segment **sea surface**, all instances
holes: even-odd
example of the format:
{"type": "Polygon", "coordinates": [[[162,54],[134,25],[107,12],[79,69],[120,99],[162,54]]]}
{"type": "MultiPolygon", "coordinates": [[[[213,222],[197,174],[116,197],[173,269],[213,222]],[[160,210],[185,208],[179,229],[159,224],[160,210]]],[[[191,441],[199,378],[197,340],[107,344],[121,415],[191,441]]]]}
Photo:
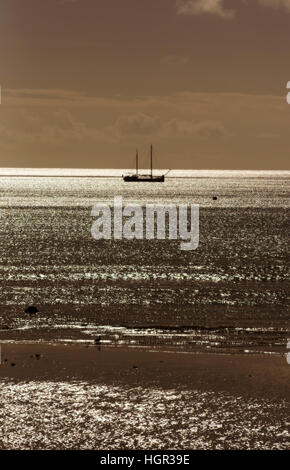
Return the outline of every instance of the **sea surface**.
{"type": "Polygon", "coordinates": [[[81,342],[91,344],[100,336],[102,344],[135,346],[200,352],[263,353],[283,354],[290,336],[289,293],[289,216],[290,172],[171,171],[164,183],[124,183],[119,170],[89,170],[9,169],[0,169],[0,281],[0,342],[35,341],[55,343],[81,342]],[[115,196],[122,196],[124,203],[200,204],[200,238],[198,250],[180,251],[180,240],[93,240],[91,233],[93,205],[100,202],[112,205],[115,196]],[[39,311],[35,316],[24,312],[29,305],[35,305],[39,311]]]}
{"type": "Polygon", "coordinates": [[[288,408],[284,402],[265,399],[235,397],[225,392],[181,390],[140,387],[95,385],[84,382],[38,382],[28,381],[20,383],[0,383],[0,391],[5,397],[0,413],[4,423],[0,448],[7,450],[76,450],[109,449],[118,450],[135,449],[220,450],[289,450],[289,434],[286,427],[285,418],[288,408]]]}

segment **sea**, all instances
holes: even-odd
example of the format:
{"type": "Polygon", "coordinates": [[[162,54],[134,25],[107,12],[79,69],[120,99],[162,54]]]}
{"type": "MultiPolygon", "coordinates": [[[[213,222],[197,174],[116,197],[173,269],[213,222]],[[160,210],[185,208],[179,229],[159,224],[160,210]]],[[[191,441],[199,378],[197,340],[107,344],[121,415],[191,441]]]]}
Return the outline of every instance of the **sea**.
{"type": "Polygon", "coordinates": [[[98,344],[189,352],[281,354],[285,352],[290,333],[289,296],[289,215],[290,171],[170,171],[164,183],[124,183],[121,170],[90,170],[2,168],[0,172],[0,280],[0,342],[30,342],[98,344]],[[100,203],[112,206],[116,196],[121,196],[124,203],[150,204],[199,205],[199,244],[196,250],[180,251],[180,240],[138,240],[95,240],[91,233],[93,218],[91,214],[93,205],[100,203]],[[33,316],[25,312],[28,306],[35,306],[39,311],[33,316]]]}

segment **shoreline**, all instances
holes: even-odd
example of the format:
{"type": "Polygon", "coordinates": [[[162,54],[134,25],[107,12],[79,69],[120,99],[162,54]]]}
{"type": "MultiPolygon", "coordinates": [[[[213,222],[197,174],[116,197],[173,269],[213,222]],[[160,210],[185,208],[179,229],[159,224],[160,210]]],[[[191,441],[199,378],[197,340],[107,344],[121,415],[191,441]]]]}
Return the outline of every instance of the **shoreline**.
{"type": "Polygon", "coordinates": [[[1,352],[0,380],[18,381],[84,381],[88,383],[125,384],[132,386],[191,389],[219,391],[227,392],[236,395],[276,399],[289,400],[290,394],[290,366],[287,362],[285,354],[252,354],[200,353],[172,350],[166,351],[159,349],[117,346],[67,344],[23,343],[2,343],[1,352]]]}
{"type": "Polygon", "coordinates": [[[52,345],[19,343],[6,345],[2,350],[2,359],[9,359],[0,365],[0,393],[3,398],[0,414],[0,427],[3,427],[0,449],[37,450],[91,450],[95,449],[114,450],[190,450],[243,450],[290,449],[290,437],[287,427],[290,390],[290,366],[283,356],[198,354],[194,353],[168,352],[106,346],[52,345]]]}

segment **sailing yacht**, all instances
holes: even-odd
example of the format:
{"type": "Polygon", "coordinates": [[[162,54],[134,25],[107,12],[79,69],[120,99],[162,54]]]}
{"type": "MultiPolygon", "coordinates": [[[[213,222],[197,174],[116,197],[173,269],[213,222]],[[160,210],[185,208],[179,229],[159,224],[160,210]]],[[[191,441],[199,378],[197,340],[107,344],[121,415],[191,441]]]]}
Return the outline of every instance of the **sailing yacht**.
{"type": "Polygon", "coordinates": [[[138,149],[136,152],[136,173],[134,174],[127,175],[123,175],[123,180],[126,182],[164,182],[165,178],[165,175],[154,176],[153,173],[153,147],[151,143],[150,152],[150,173],[148,174],[139,174],[138,161],[138,149]]]}

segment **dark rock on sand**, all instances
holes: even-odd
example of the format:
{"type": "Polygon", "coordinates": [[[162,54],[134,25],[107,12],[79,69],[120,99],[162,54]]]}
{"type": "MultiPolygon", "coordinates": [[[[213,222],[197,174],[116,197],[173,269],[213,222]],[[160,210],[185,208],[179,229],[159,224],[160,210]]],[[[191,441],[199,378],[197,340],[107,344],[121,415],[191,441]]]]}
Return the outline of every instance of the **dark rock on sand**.
{"type": "Polygon", "coordinates": [[[33,306],[29,306],[26,310],[25,308],[25,313],[27,313],[31,315],[38,313],[40,311],[36,308],[38,307],[33,306]]]}
{"type": "Polygon", "coordinates": [[[39,360],[42,356],[41,354],[37,353],[38,354],[31,355],[30,358],[35,358],[39,360]]]}

